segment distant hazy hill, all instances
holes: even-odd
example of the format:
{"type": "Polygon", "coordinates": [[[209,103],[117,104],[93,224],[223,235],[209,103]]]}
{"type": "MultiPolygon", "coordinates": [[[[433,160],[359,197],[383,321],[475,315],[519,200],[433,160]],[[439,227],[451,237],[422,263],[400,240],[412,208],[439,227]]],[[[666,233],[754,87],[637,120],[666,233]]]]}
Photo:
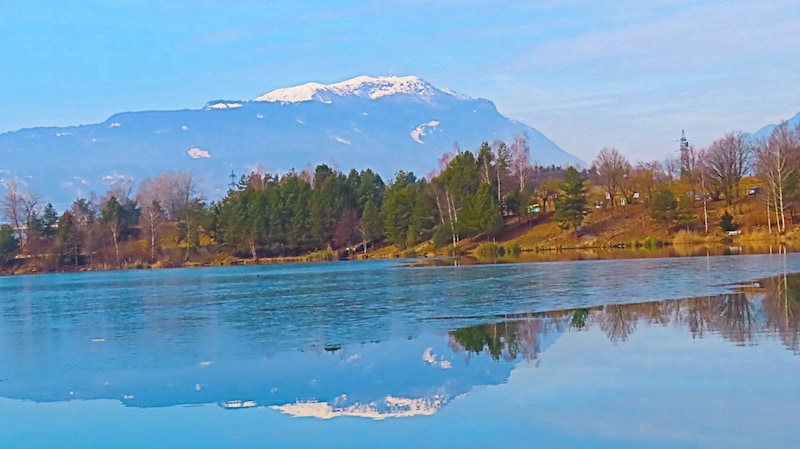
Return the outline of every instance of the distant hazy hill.
{"type": "MultiPolygon", "coordinates": [[[[773,131],[777,124],[771,124],[763,127],[754,133],[753,136],[757,139],[768,139],[773,131]]],[[[788,120],[789,127],[793,129],[800,124],[800,112],[788,120]]]]}
{"type": "Polygon", "coordinates": [[[50,127],[25,129],[0,135],[0,177],[21,179],[62,210],[78,196],[104,192],[112,178],[127,177],[139,181],[145,177],[171,170],[192,170],[196,175],[207,198],[219,198],[225,193],[232,170],[238,177],[259,166],[271,173],[283,173],[293,168],[298,170],[321,163],[330,164],[341,170],[372,168],[388,179],[398,170],[412,171],[419,176],[425,176],[437,167],[437,159],[457,142],[463,149],[475,149],[482,141],[505,140],[509,142],[519,136],[527,136],[531,149],[531,160],[541,164],[578,164],[583,162],[564,151],[534,128],[502,116],[490,100],[472,98],[444,89],[439,89],[416,77],[362,77],[331,85],[312,83],[273,91],[250,101],[212,101],[199,110],[127,112],[114,115],[103,123],[60,128],[50,127]]]}

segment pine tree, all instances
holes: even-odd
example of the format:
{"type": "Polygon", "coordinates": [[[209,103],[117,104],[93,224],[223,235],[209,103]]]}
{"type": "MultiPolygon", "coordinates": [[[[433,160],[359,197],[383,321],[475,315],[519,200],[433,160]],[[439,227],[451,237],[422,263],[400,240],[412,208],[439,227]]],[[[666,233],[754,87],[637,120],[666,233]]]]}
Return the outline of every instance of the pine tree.
{"type": "Polygon", "coordinates": [[[583,223],[583,218],[589,211],[587,204],[587,189],[580,174],[574,167],[570,166],[565,173],[561,188],[562,193],[556,202],[556,210],[554,218],[562,229],[566,229],[573,228],[577,234],[578,227],[583,223]]]}
{"type": "Polygon", "coordinates": [[[655,196],[651,204],[649,213],[652,218],[658,222],[669,226],[676,216],[677,202],[674,195],[670,189],[663,188],[655,196]]]}
{"type": "Polygon", "coordinates": [[[20,243],[19,239],[15,236],[15,232],[13,227],[9,225],[4,224],[0,226],[0,265],[6,265],[15,259],[18,253],[20,243]]]}

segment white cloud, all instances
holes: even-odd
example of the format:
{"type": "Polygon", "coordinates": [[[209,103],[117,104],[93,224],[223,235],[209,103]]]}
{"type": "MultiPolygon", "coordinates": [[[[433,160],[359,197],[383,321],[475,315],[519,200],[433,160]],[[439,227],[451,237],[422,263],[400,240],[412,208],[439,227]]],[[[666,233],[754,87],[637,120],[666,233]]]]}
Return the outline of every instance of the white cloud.
{"type": "Polygon", "coordinates": [[[338,142],[346,145],[350,145],[351,143],[350,141],[339,136],[335,136],[334,139],[338,142]]]}
{"type": "Polygon", "coordinates": [[[192,158],[195,159],[207,158],[211,158],[211,155],[209,151],[200,149],[201,148],[193,147],[187,151],[188,155],[192,158]]]}
{"type": "Polygon", "coordinates": [[[132,178],[128,176],[124,175],[114,172],[110,173],[112,174],[108,174],[102,177],[101,179],[105,181],[109,181],[126,180],[132,180],[132,178]]]}

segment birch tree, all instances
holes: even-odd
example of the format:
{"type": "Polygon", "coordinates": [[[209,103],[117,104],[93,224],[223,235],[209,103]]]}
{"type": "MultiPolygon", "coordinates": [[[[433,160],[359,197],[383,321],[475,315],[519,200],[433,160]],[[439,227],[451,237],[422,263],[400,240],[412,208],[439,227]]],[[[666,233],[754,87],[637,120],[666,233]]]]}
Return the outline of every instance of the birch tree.
{"type": "Polygon", "coordinates": [[[19,184],[15,179],[7,183],[2,205],[3,216],[10,222],[17,234],[18,240],[19,242],[23,242],[22,224],[23,212],[24,208],[23,203],[22,196],[19,190],[19,184]]]}
{"type": "Polygon", "coordinates": [[[787,190],[793,190],[797,181],[797,166],[800,150],[800,137],[797,132],[789,129],[787,122],[783,122],[774,129],[767,142],[758,146],[756,153],[756,168],[757,174],[766,185],[766,191],[765,200],[767,204],[767,213],[771,231],[770,207],[774,208],[777,232],[782,233],[786,230],[785,212],[786,205],[785,201],[787,190]]]}
{"type": "Polygon", "coordinates": [[[532,170],[530,159],[530,147],[525,137],[517,137],[511,145],[509,165],[510,173],[516,181],[519,192],[523,192],[526,187],[526,183],[531,174],[532,170]]]}

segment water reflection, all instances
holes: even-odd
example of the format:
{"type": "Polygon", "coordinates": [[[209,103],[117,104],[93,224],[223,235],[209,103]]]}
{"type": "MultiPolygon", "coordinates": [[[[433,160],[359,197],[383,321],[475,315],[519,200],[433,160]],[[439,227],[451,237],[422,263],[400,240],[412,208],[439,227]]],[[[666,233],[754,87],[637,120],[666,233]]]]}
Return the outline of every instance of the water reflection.
{"type": "Polygon", "coordinates": [[[483,354],[497,360],[513,361],[520,357],[526,360],[535,360],[541,351],[539,340],[548,334],[599,328],[611,342],[622,343],[631,338],[639,326],[671,326],[688,331],[692,338],[702,338],[710,332],[738,345],[752,345],[777,335],[785,346],[796,354],[800,353],[800,274],[785,274],[775,277],[767,278],[739,288],[737,292],[678,300],[611,305],[518,315],[513,320],[458,329],[450,332],[451,346],[455,351],[475,355],[483,354]]]}
{"type": "MultiPolygon", "coordinates": [[[[482,386],[504,384],[521,362],[533,367],[549,363],[539,357],[567,333],[600,331],[611,342],[620,346],[653,328],[673,328],[690,340],[717,336],[737,346],[768,344],[776,340],[796,354],[800,351],[800,275],[780,275],[737,287],[734,292],[686,299],[586,307],[470,319],[486,322],[442,332],[434,328],[401,338],[393,337],[378,341],[310,344],[299,350],[282,346],[280,339],[261,339],[262,346],[238,347],[246,330],[221,326],[226,321],[206,310],[187,308],[172,321],[159,316],[156,306],[148,310],[162,330],[134,336],[137,323],[146,317],[126,313],[126,304],[89,304],[98,310],[89,315],[102,321],[111,332],[100,334],[80,317],[87,312],[70,308],[70,303],[58,303],[58,310],[34,312],[33,316],[48,323],[43,336],[25,329],[35,301],[3,308],[4,329],[0,333],[0,396],[38,402],[55,402],[94,399],[115,399],[129,407],[157,407],[194,404],[216,404],[225,409],[268,408],[291,416],[329,418],[346,416],[376,419],[430,415],[482,386]],[[177,345],[158,342],[161,335],[180,332],[192,338],[177,345]]],[[[235,309],[236,316],[254,313],[250,308],[235,309]]],[[[313,333],[313,327],[296,331],[313,333]]]]}
{"type": "Polygon", "coordinates": [[[508,254],[501,257],[480,257],[466,256],[433,258],[412,261],[412,265],[428,266],[465,265],[511,263],[554,262],[557,261],[614,260],[701,257],[741,255],[780,254],[800,252],[800,245],[794,244],[775,244],[754,242],[742,245],[724,245],[720,244],[710,245],[677,244],[650,248],[641,247],[603,248],[585,248],[573,249],[529,251],[514,255],[508,254]]]}

